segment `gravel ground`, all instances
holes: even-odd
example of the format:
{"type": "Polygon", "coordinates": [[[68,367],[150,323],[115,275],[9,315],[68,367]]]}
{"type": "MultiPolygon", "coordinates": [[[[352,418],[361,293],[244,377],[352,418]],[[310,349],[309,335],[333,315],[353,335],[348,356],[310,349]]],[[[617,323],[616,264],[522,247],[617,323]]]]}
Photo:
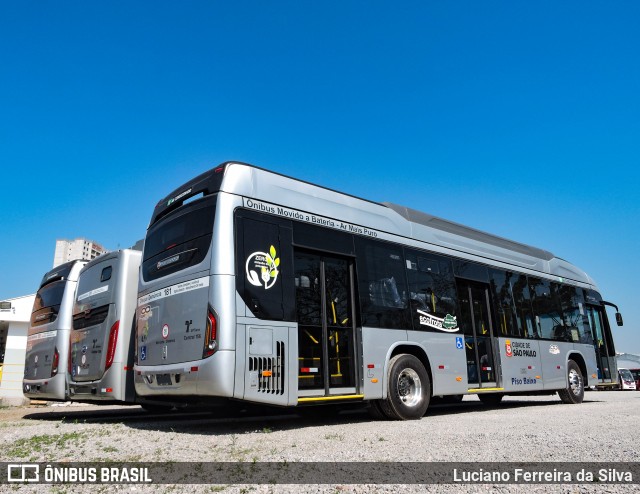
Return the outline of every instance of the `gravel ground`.
{"type": "MultiPolygon", "coordinates": [[[[586,393],[584,404],[563,405],[557,396],[506,397],[499,407],[492,409],[481,404],[476,397],[466,397],[461,404],[433,406],[422,420],[405,422],[375,421],[362,409],[349,409],[337,414],[302,415],[287,411],[248,410],[233,413],[222,410],[150,414],[137,407],[128,407],[63,404],[0,409],[0,462],[21,462],[128,461],[145,463],[196,462],[480,462],[602,462],[612,467],[619,461],[640,462],[640,392],[593,392],[586,393]]],[[[106,485],[0,486],[1,492],[132,492],[226,492],[230,493],[303,492],[518,492],[607,492],[613,493],[640,492],[640,479],[634,479],[634,485],[613,484],[519,485],[506,484],[384,485],[339,483],[314,485],[276,484],[106,485]]]]}

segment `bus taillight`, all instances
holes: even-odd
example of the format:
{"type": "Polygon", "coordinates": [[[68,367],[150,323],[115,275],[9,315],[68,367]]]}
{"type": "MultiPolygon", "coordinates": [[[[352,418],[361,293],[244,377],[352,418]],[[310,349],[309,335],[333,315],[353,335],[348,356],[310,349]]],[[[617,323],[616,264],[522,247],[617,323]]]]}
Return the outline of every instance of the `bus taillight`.
{"type": "Polygon", "coordinates": [[[55,347],[54,350],[53,362],[52,364],[51,377],[53,377],[58,374],[59,358],[59,353],[57,347],[55,347]]]}
{"type": "Polygon", "coordinates": [[[216,351],[217,347],[217,324],[215,316],[210,308],[207,315],[205,338],[203,353],[203,358],[209,357],[216,351]]]}
{"type": "Polygon", "coordinates": [[[119,321],[116,321],[113,325],[110,330],[107,352],[105,367],[105,372],[112,365],[115,354],[116,347],[119,327],[119,321]]]}

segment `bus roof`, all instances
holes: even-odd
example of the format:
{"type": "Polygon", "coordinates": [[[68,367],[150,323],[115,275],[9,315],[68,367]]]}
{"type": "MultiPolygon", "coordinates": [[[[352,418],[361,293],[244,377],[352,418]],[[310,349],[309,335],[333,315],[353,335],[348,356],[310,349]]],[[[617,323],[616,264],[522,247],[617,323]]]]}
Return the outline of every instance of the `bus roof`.
{"type": "Polygon", "coordinates": [[[520,243],[447,220],[403,206],[388,202],[381,203],[392,209],[412,223],[415,223],[478,241],[549,261],[555,257],[551,252],[520,243]]]}
{"type": "Polygon", "coordinates": [[[129,256],[141,256],[141,251],[137,249],[128,249],[120,249],[113,251],[106,252],[96,257],[86,263],[83,268],[85,271],[96,265],[108,260],[129,256]]]}
{"type": "Polygon", "coordinates": [[[40,284],[40,287],[57,280],[64,279],[69,277],[74,266],[80,263],[84,265],[87,262],[83,260],[73,260],[59,265],[49,271],[44,275],[40,284]]]}
{"type": "Polygon", "coordinates": [[[230,161],[221,164],[210,170],[199,175],[173,191],[156,205],[150,225],[192,197],[201,193],[206,195],[222,191],[297,209],[310,209],[310,213],[336,218],[358,225],[423,242],[467,256],[476,257],[518,266],[542,273],[585,283],[595,287],[594,281],[583,271],[548,251],[488,233],[403,206],[388,202],[379,203],[248,164],[230,161]]]}

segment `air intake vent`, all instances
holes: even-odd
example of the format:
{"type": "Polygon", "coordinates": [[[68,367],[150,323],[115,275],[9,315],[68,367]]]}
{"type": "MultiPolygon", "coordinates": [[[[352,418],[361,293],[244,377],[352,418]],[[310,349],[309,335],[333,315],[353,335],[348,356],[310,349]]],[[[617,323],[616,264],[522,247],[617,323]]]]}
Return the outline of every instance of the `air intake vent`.
{"type": "Polygon", "coordinates": [[[281,395],[284,394],[285,380],[285,375],[283,371],[285,363],[285,344],[281,341],[276,341],[276,357],[249,357],[249,371],[258,373],[258,392],[281,395]]]}

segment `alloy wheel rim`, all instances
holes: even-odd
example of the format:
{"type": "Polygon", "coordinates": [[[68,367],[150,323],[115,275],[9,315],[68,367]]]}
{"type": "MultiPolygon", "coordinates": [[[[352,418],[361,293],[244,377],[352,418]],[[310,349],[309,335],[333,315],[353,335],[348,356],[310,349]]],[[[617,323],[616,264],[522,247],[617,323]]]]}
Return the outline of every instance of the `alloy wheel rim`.
{"type": "Polygon", "coordinates": [[[414,369],[406,368],[401,371],[398,377],[397,384],[397,390],[399,399],[403,402],[403,404],[409,407],[417,406],[422,401],[422,385],[420,377],[414,369]]]}
{"type": "Polygon", "coordinates": [[[570,388],[574,395],[578,396],[581,392],[582,386],[581,378],[577,371],[573,369],[569,373],[569,380],[570,388]]]}

